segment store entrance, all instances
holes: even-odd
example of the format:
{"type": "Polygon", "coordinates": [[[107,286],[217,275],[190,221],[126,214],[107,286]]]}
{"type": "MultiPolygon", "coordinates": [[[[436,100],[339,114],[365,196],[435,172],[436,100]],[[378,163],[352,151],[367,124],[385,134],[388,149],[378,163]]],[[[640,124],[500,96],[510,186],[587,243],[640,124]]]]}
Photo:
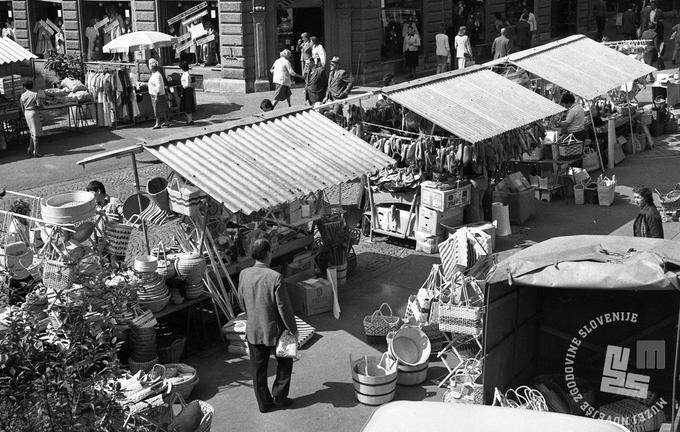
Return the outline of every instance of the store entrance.
{"type": "Polygon", "coordinates": [[[278,18],[278,53],[284,49],[290,49],[294,55],[294,69],[301,74],[301,53],[295,50],[299,38],[302,33],[306,32],[313,36],[317,36],[325,47],[324,32],[324,12],[322,7],[322,1],[316,2],[306,2],[310,5],[305,4],[305,7],[298,7],[279,9],[278,18]]]}

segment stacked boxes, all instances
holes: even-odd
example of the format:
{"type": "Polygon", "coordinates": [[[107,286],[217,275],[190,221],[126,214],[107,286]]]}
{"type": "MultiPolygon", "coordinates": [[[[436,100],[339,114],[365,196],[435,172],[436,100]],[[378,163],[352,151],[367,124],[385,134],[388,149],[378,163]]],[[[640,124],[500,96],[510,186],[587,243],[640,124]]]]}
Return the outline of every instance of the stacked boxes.
{"type": "Polygon", "coordinates": [[[463,222],[464,207],[470,203],[470,185],[445,184],[426,181],[421,184],[421,199],[418,214],[418,220],[416,234],[416,250],[427,253],[437,253],[439,242],[445,240],[446,226],[451,227],[460,226],[463,222]]]}
{"type": "Polygon", "coordinates": [[[7,99],[15,99],[19,98],[23,91],[21,75],[16,75],[5,76],[0,78],[0,94],[4,95],[7,99]]]}

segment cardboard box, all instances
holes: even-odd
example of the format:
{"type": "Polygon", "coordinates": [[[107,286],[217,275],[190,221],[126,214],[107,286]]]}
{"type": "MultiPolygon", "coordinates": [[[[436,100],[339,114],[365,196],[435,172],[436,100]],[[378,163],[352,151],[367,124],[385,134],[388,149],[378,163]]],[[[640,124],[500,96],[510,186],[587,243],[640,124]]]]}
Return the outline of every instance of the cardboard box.
{"type": "Polygon", "coordinates": [[[449,226],[456,226],[462,224],[463,220],[463,206],[453,207],[442,212],[431,209],[421,205],[419,208],[417,230],[422,233],[432,236],[436,236],[444,234],[446,230],[442,224],[449,226]]]}
{"type": "Polygon", "coordinates": [[[332,310],[333,300],[332,288],[330,283],[325,279],[310,278],[299,282],[295,285],[294,294],[292,297],[293,307],[296,312],[301,313],[306,316],[318,314],[332,310]]]}
{"type": "Polygon", "coordinates": [[[511,223],[516,224],[522,224],[531,218],[535,215],[535,209],[534,188],[531,188],[525,191],[516,193],[510,193],[495,191],[493,193],[493,201],[508,204],[509,208],[509,218],[511,223]]]}
{"type": "Polygon", "coordinates": [[[410,206],[402,205],[395,205],[394,210],[394,216],[392,213],[392,206],[383,205],[379,206],[376,206],[377,228],[386,231],[390,231],[402,234],[407,233],[407,236],[411,237],[414,235],[417,217],[416,213],[412,214],[409,222],[409,214],[410,206]]]}
{"type": "Polygon", "coordinates": [[[438,252],[438,244],[445,238],[442,236],[432,236],[425,233],[420,232],[416,232],[416,252],[423,252],[429,254],[434,254],[438,252]]]}
{"type": "Polygon", "coordinates": [[[420,205],[442,212],[450,208],[460,206],[464,206],[470,204],[470,190],[471,186],[468,184],[457,188],[453,184],[451,189],[443,189],[441,184],[438,188],[432,186],[436,184],[432,182],[423,182],[421,185],[421,190],[420,205]]]}

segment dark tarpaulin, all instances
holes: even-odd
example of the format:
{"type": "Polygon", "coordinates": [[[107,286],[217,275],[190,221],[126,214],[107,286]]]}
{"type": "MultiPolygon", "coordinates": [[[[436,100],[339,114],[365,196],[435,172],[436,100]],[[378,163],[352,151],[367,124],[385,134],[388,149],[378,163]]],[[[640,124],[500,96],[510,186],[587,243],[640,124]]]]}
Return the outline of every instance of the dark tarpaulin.
{"type": "Polygon", "coordinates": [[[580,235],[574,236],[558,237],[539,243],[517,253],[498,264],[490,273],[487,279],[488,284],[504,282],[521,285],[541,287],[572,289],[660,290],[680,290],[677,272],[680,268],[680,243],[674,241],[633,237],[580,235]]]}

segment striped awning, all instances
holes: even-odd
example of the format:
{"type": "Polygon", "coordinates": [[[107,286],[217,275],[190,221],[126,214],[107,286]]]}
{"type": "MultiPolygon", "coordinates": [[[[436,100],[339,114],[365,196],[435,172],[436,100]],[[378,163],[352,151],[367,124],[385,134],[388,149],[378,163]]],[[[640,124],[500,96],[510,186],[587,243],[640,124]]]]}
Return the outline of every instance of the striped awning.
{"type": "Polygon", "coordinates": [[[382,92],[390,99],[468,142],[474,143],[485,140],[542,119],[563,112],[564,108],[521,86],[481,66],[477,66],[384,88],[382,92]]]}
{"type": "Polygon", "coordinates": [[[11,39],[3,36],[0,40],[0,65],[25,61],[36,58],[38,57],[11,39]]]}
{"type": "Polygon", "coordinates": [[[657,70],[634,58],[595,41],[583,35],[574,35],[549,44],[516,53],[494,62],[507,61],[533,74],[561,87],[582,98],[591,100],[634,80],[647,75],[657,70]]]}
{"type": "Polygon", "coordinates": [[[297,111],[195,137],[145,145],[145,149],[182,176],[233,212],[250,213],[282,204],[378,170],[396,161],[375,149],[363,140],[313,110],[297,111]]]}

